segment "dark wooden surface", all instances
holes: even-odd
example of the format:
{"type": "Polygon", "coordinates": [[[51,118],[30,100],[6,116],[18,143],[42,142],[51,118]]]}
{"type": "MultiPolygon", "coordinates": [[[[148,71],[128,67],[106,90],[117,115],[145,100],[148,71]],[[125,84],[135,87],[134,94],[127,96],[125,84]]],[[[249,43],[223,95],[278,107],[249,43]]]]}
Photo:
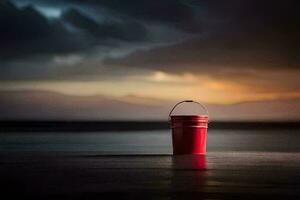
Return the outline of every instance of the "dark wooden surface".
{"type": "Polygon", "coordinates": [[[300,199],[300,153],[277,153],[273,152],[265,153],[246,152],[208,153],[206,157],[198,156],[145,155],[99,155],[95,154],[85,155],[73,155],[60,152],[45,153],[0,153],[1,195],[11,199],[15,197],[35,199],[296,199],[300,199]]]}

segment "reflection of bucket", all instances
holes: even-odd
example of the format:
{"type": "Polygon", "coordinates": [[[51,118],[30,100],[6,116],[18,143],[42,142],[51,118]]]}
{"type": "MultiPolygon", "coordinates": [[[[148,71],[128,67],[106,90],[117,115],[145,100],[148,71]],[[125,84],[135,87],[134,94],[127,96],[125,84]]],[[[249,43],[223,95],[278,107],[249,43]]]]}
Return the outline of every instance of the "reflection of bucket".
{"type": "Polygon", "coordinates": [[[191,100],[187,100],[178,103],[174,106],[169,115],[171,122],[172,133],[173,153],[174,155],[183,154],[206,154],[206,139],[208,123],[208,114],[207,109],[201,104],[197,102],[191,100]],[[191,102],[199,104],[207,112],[207,116],[203,115],[177,115],[171,116],[172,112],[178,105],[185,102],[191,102]]]}
{"type": "Polygon", "coordinates": [[[174,170],[206,170],[207,166],[206,165],[206,159],[205,155],[178,155],[172,157],[172,165],[174,170]]]}
{"type": "Polygon", "coordinates": [[[171,199],[207,199],[207,195],[211,188],[208,181],[208,173],[206,163],[206,159],[205,155],[177,155],[172,157],[172,165],[170,190],[172,190],[171,199]],[[190,192],[194,190],[196,192],[190,192]]]}

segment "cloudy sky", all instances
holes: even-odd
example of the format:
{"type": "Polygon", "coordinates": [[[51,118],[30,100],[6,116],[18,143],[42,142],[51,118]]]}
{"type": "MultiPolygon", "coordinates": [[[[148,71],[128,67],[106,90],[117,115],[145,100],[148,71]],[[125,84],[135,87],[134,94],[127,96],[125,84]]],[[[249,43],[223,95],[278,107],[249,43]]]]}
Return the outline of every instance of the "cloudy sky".
{"type": "Polygon", "coordinates": [[[262,119],[278,119],[278,112],[283,113],[280,119],[300,119],[300,55],[299,51],[300,25],[300,15],[293,0],[279,1],[263,0],[228,0],[224,1],[208,0],[32,0],[0,0],[0,118],[59,118],[59,111],[69,113],[64,118],[89,119],[117,119],[121,110],[124,119],[131,118],[160,119],[175,101],[186,99],[193,99],[206,103],[213,111],[214,119],[256,119],[257,114],[262,119]],[[98,111],[92,115],[87,114],[96,109],[98,111]],[[266,110],[260,110],[267,105],[271,106],[266,110]],[[235,108],[243,104],[243,109],[235,108]],[[115,104],[121,105],[117,110],[115,104]],[[105,101],[114,102],[108,105],[105,101]]]}

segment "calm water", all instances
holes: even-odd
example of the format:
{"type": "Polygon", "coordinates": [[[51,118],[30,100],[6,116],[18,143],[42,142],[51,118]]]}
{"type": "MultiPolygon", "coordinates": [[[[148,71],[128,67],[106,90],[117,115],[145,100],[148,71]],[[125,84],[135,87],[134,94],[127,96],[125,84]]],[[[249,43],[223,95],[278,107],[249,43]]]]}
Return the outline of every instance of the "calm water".
{"type": "MultiPolygon", "coordinates": [[[[23,152],[30,151],[47,152],[55,151],[73,153],[117,154],[171,154],[172,150],[171,141],[171,132],[168,130],[160,131],[147,131],[125,132],[108,132],[102,133],[95,132],[75,133],[32,133],[0,133],[0,151],[4,152],[8,152],[12,151],[16,152],[20,151],[23,152]]],[[[224,152],[232,152],[236,151],[243,152],[300,152],[300,130],[213,130],[209,130],[207,147],[208,151],[213,152],[223,151],[224,152]]]]}

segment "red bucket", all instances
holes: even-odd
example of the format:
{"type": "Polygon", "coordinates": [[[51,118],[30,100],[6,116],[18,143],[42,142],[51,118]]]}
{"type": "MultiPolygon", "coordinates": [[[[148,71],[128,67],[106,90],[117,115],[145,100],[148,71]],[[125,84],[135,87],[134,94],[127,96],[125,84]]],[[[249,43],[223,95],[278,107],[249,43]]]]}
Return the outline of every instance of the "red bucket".
{"type": "Polygon", "coordinates": [[[206,153],[206,140],[208,124],[208,112],[204,105],[194,101],[190,100],[186,100],[176,104],[171,111],[169,115],[169,120],[171,121],[172,135],[173,153],[174,155],[187,154],[202,154],[202,155],[206,153]],[[172,113],[179,104],[185,103],[186,102],[196,103],[201,106],[205,111],[206,115],[172,115],[172,113]]]}

